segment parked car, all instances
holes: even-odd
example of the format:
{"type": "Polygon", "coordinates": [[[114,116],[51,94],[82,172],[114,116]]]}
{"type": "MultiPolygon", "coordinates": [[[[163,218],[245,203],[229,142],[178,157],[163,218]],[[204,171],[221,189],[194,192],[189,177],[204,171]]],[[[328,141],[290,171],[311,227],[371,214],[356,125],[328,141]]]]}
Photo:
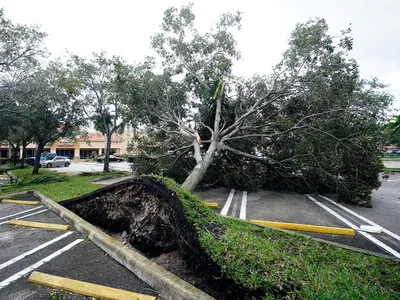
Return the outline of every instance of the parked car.
{"type": "Polygon", "coordinates": [[[68,167],[71,163],[70,159],[60,156],[56,156],[54,157],[55,158],[42,160],[40,161],[41,167],[51,168],[54,167],[68,167]]]}
{"type": "Polygon", "coordinates": [[[400,150],[398,149],[394,149],[396,148],[389,150],[385,153],[388,154],[400,154],[400,150]]]}
{"type": "MultiPolygon", "coordinates": [[[[56,153],[52,152],[45,152],[41,154],[41,156],[40,161],[49,160],[50,160],[54,159],[57,155],[56,153]]],[[[29,157],[27,160],[28,164],[33,165],[34,165],[35,159],[35,157],[29,157]]]]}
{"type": "MultiPolygon", "coordinates": [[[[110,155],[109,157],[109,161],[113,161],[120,162],[124,161],[124,158],[123,157],[113,156],[115,155],[110,155]]],[[[104,162],[105,158],[105,156],[100,156],[99,158],[98,156],[97,162],[104,162]]]]}
{"type": "Polygon", "coordinates": [[[133,163],[135,160],[136,156],[132,155],[129,155],[128,158],[128,162],[133,163]]]}

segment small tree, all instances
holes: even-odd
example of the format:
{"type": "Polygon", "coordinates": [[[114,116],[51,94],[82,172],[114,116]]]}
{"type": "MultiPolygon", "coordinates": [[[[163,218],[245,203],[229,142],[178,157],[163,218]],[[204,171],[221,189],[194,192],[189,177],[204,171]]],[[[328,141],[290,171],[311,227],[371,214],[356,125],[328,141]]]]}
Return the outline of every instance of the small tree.
{"type": "Polygon", "coordinates": [[[9,113],[13,113],[9,106],[15,102],[15,95],[21,85],[28,78],[35,72],[39,64],[39,60],[47,55],[46,49],[43,46],[43,40],[47,34],[42,32],[36,27],[17,24],[14,24],[5,17],[4,10],[0,8],[0,112],[9,113]]]}
{"type": "Polygon", "coordinates": [[[26,85],[26,89],[24,93],[26,101],[19,106],[21,110],[27,112],[21,120],[19,120],[23,128],[32,135],[32,139],[37,145],[37,149],[35,157],[35,164],[32,174],[37,174],[40,166],[40,158],[45,146],[54,142],[60,138],[65,136],[76,135],[79,131],[80,126],[85,124],[81,108],[75,99],[77,95],[76,84],[68,78],[65,70],[61,64],[56,62],[50,63],[48,67],[37,72],[26,85]]]}
{"type": "Polygon", "coordinates": [[[93,54],[93,58],[89,60],[76,56],[72,56],[70,63],[73,76],[79,83],[81,90],[81,95],[78,97],[80,106],[83,110],[87,118],[91,121],[95,128],[104,134],[105,138],[105,149],[104,172],[109,172],[109,158],[112,140],[112,136],[118,132],[123,132],[126,122],[124,118],[126,109],[124,100],[129,93],[128,79],[130,72],[130,68],[118,57],[107,58],[104,52],[99,54],[93,54]]]}

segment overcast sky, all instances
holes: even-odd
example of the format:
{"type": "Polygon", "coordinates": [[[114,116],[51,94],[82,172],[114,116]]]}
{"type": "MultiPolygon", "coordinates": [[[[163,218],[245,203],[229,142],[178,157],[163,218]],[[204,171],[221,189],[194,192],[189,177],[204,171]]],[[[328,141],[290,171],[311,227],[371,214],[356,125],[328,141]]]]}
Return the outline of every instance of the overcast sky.
{"type": "MultiPolygon", "coordinates": [[[[250,76],[255,73],[270,74],[271,66],[280,60],[281,54],[287,47],[287,40],[296,23],[304,22],[313,17],[324,17],[327,21],[333,34],[352,25],[354,41],[354,49],[351,55],[356,58],[360,66],[361,76],[365,78],[376,77],[390,85],[389,90],[396,98],[395,106],[400,108],[400,0],[275,0],[202,0],[194,1],[194,9],[198,28],[203,31],[210,27],[222,12],[239,10],[244,13],[242,29],[237,38],[243,58],[236,68],[238,75],[250,76]]],[[[49,35],[46,39],[46,46],[54,56],[65,56],[65,50],[81,55],[89,55],[93,52],[104,50],[110,54],[120,55],[130,63],[139,62],[147,55],[152,55],[149,45],[149,37],[159,30],[163,11],[171,6],[179,7],[189,1],[173,0],[149,0],[145,1],[113,0],[71,0],[65,1],[43,0],[0,0],[0,7],[4,7],[6,16],[16,23],[37,24],[49,35]]]]}

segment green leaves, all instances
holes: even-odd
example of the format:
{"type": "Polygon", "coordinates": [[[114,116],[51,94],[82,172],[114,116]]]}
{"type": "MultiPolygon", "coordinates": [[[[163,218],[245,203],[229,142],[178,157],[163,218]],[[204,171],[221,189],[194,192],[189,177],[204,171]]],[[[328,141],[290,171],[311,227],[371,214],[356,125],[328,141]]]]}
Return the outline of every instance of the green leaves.
{"type": "Polygon", "coordinates": [[[396,116],[391,117],[385,129],[387,134],[390,136],[395,134],[396,132],[400,131],[400,115],[396,116]]]}

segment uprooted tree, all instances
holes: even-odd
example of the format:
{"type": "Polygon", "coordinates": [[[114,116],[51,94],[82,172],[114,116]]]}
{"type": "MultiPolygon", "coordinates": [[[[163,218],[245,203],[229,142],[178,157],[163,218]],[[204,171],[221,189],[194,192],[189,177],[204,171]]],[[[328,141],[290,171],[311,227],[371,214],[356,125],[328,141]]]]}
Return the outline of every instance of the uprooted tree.
{"type": "Polygon", "coordinates": [[[146,120],[147,132],[141,139],[147,140],[143,148],[143,155],[165,157],[169,148],[172,157],[167,166],[163,166],[164,171],[183,160],[194,160],[182,185],[192,191],[216,165],[225,170],[217,176],[224,177],[234,175],[230,182],[239,185],[248,178],[259,178],[255,187],[272,186],[295,190],[305,190],[328,189],[338,191],[342,200],[369,204],[371,190],[379,186],[378,174],[383,167],[376,155],[381,121],[392,97],[376,79],[366,81],[359,78],[358,64],[347,55],[353,46],[349,28],[336,37],[328,35],[328,26],[323,19],[316,19],[296,26],[289,40],[289,48],[283,54],[282,60],[274,67],[271,76],[256,75],[249,79],[234,76],[232,69],[234,63],[240,56],[233,33],[240,28],[241,13],[223,14],[211,32],[202,35],[194,27],[195,18],[190,5],[180,9],[172,8],[165,11],[160,33],[152,37],[152,46],[162,58],[163,74],[154,74],[152,64],[148,62],[138,67],[131,107],[136,109],[139,99],[143,110],[142,120],[146,120]]]}

